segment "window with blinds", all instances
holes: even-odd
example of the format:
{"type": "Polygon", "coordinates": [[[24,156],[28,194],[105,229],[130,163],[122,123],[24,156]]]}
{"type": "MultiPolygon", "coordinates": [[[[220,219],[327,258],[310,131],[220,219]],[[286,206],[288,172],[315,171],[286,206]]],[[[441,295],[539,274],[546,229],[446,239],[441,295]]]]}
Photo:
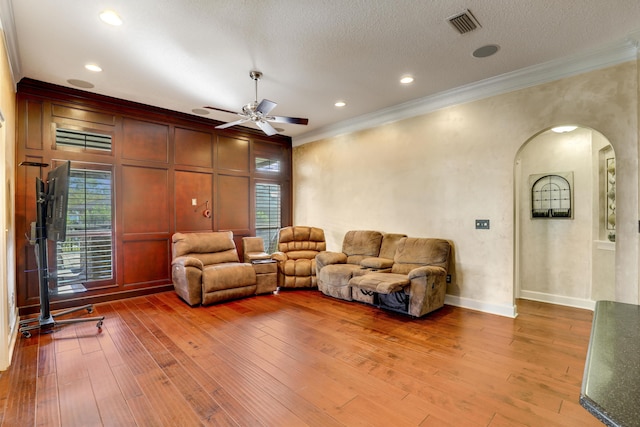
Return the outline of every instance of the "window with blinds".
{"type": "Polygon", "coordinates": [[[56,130],[56,147],[70,147],[86,149],[91,149],[105,151],[111,151],[112,143],[112,139],[110,135],[101,134],[68,129],[58,128],[56,130]]]}
{"type": "Polygon", "coordinates": [[[256,237],[262,237],[265,245],[265,250],[269,253],[276,251],[278,230],[281,228],[281,189],[279,184],[256,183],[256,237]]]}
{"type": "Polygon", "coordinates": [[[71,169],[69,182],[66,241],[57,243],[56,259],[58,286],[58,293],[73,292],[84,289],[84,285],[90,282],[113,279],[112,191],[112,171],[71,169]]]}
{"type": "Polygon", "coordinates": [[[276,159],[273,159],[257,157],[255,158],[256,170],[258,172],[280,172],[281,168],[280,161],[276,159]]]}

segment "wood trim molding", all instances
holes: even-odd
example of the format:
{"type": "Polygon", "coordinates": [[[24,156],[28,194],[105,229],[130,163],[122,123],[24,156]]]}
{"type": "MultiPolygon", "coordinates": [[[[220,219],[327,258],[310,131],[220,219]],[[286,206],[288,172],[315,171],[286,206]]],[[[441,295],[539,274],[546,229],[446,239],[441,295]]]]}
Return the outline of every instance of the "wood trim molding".
{"type": "Polygon", "coordinates": [[[11,1],[9,0],[0,0],[0,29],[4,34],[4,42],[8,57],[9,66],[13,82],[15,87],[18,81],[22,76],[21,63],[17,41],[17,37],[15,27],[14,16],[11,1]]]}
{"type": "Polygon", "coordinates": [[[425,114],[448,107],[491,97],[525,88],[600,69],[637,59],[640,32],[632,35],[620,42],[605,46],[597,50],[574,55],[570,57],[544,63],[494,77],[384,109],[349,120],[319,128],[293,138],[294,147],[318,140],[358,131],[425,114]]]}
{"type": "MultiPolygon", "coordinates": [[[[224,122],[144,104],[58,85],[27,78],[24,78],[18,82],[18,92],[46,99],[64,99],[68,102],[76,102],[99,110],[114,109],[124,116],[139,116],[139,112],[143,111],[148,119],[163,121],[170,121],[175,124],[183,124],[188,126],[199,125],[209,129],[224,122]]],[[[290,137],[278,134],[268,138],[261,130],[244,127],[237,127],[233,129],[225,129],[222,135],[234,137],[246,137],[256,139],[278,141],[290,141],[290,137]]]]}

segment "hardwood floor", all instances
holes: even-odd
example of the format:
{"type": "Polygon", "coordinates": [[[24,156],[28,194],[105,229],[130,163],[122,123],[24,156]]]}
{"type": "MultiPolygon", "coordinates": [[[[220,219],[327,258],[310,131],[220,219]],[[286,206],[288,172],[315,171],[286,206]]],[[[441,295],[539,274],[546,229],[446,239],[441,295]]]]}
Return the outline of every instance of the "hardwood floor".
{"type": "Polygon", "coordinates": [[[97,305],[95,313],[107,315],[101,334],[92,322],[71,325],[27,339],[19,336],[11,368],[0,375],[0,418],[2,426],[329,426],[601,426],[578,402],[592,318],[591,311],[518,300],[519,318],[511,319],[448,306],[418,320],[355,303],[349,303],[326,297],[315,291],[284,291],[276,295],[259,296],[207,307],[189,308],[172,292],[97,305]]]}

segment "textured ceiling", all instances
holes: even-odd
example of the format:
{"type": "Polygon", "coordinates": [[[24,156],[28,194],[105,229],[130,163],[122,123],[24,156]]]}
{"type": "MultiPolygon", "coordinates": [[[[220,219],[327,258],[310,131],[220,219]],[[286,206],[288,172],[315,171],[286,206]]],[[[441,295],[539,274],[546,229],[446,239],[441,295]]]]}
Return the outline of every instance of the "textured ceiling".
{"type": "MultiPolygon", "coordinates": [[[[115,0],[105,1],[69,0],[3,0],[2,23],[17,51],[12,59],[17,79],[26,77],[66,86],[69,79],[81,79],[95,85],[89,91],[192,114],[192,109],[209,105],[235,111],[254,99],[254,86],[248,72],[255,68],[265,73],[259,87],[258,99],[267,98],[279,103],[273,114],[310,118],[309,126],[278,124],[286,135],[297,136],[376,111],[531,66],[620,43],[640,29],[640,2],[636,0],[532,0],[423,0],[115,0]],[[483,27],[461,36],[446,19],[469,8],[483,27]],[[106,26],[97,15],[106,8],[117,11],[125,23],[119,27],[106,26]],[[496,55],[480,60],[472,56],[473,50],[489,43],[501,46],[496,55]],[[82,68],[89,62],[102,66],[102,73],[93,73],[82,68]],[[412,73],[416,82],[402,87],[399,77],[412,73]],[[348,105],[340,110],[332,104],[342,98],[348,105]]],[[[206,117],[222,121],[236,120],[236,115],[213,111],[206,117]]]]}

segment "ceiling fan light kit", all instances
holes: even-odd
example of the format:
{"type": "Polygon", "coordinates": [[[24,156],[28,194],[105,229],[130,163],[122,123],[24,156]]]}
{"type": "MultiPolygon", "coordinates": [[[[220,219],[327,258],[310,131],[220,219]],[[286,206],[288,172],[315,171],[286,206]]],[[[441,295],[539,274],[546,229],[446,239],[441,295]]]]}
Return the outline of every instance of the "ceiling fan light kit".
{"type": "Polygon", "coordinates": [[[254,122],[266,135],[270,136],[275,135],[278,131],[268,122],[297,124],[304,125],[308,125],[308,119],[282,116],[272,116],[268,114],[278,105],[276,103],[267,99],[263,99],[258,104],[258,82],[262,76],[262,72],[253,69],[248,75],[254,80],[255,86],[255,97],[254,101],[246,104],[241,108],[242,112],[235,112],[219,108],[207,106],[203,107],[210,109],[239,115],[241,119],[216,126],[216,129],[223,129],[238,125],[247,122],[254,122]]]}

